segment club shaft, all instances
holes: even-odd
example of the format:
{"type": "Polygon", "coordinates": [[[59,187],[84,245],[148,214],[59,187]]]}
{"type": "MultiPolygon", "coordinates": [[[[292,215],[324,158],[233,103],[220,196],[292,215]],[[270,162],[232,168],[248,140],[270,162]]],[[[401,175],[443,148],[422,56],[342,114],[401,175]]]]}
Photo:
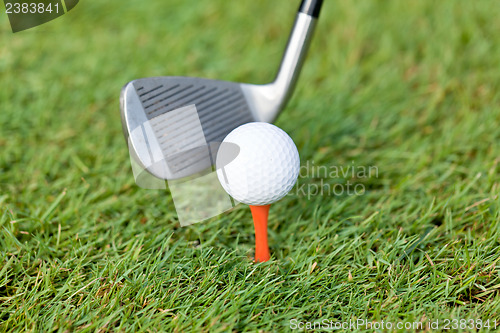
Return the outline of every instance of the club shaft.
{"type": "Polygon", "coordinates": [[[278,90],[286,91],[285,97],[283,103],[283,107],[288,100],[292,93],[298,78],[314,32],[318,15],[322,4],[322,0],[304,0],[301,4],[290,35],[280,66],[277,76],[273,83],[278,90]]]}

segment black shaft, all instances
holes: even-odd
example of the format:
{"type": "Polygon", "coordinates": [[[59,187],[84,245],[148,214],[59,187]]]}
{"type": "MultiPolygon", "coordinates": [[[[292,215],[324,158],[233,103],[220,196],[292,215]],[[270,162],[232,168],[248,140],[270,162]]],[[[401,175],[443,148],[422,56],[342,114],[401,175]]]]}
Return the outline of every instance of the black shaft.
{"type": "Polygon", "coordinates": [[[315,18],[318,18],[319,14],[323,1],[324,0],[302,0],[302,2],[299,8],[299,12],[301,12],[309,15],[315,18]]]}

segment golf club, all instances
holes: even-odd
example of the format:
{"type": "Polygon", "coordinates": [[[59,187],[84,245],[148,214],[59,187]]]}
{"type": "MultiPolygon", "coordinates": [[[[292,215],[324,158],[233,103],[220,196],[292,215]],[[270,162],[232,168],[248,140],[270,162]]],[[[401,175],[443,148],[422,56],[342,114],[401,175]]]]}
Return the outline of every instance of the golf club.
{"type": "Polygon", "coordinates": [[[311,40],[323,0],[302,0],[275,80],[269,84],[259,85],[190,77],[157,77],[137,79],[125,85],[121,93],[121,112],[123,129],[132,158],[142,167],[155,177],[167,180],[181,179],[200,172],[214,165],[214,143],[222,142],[225,136],[231,131],[242,124],[255,121],[266,122],[273,122],[284,107],[292,94],[311,40]]]}

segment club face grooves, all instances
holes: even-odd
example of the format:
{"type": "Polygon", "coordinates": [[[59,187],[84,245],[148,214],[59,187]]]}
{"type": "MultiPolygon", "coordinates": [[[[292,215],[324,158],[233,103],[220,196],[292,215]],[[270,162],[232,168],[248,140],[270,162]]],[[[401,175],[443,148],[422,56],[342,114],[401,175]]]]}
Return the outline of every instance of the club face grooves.
{"type": "MultiPolygon", "coordinates": [[[[166,78],[139,80],[134,81],[134,86],[137,92],[147,90],[147,93],[143,93],[139,96],[144,109],[150,109],[153,105],[157,106],[154,111],[147,110],[146,115],[149,120],[159,115],[179,108],[188,105],[195,105],[197,109],[205,137],[213,138],[213,140],[221,140],[229,133],[231,129],[224,129],[216,130],[216,125],[221,123],[229,118],[233,119],[234,128],[249,121],[253,121],[253,117],[248,106],[245,98],[238,83],[219,81],[206,79],[190,78],[166,78]],[[151,96],[151,94],[161,88],[172,93],[166,97],[159,93],[155,95],[151,96]],[[212,104],[204,104],[209,100],[213,100],[218,99],[212,104]],[[202,93],[203,90],[208,93],[202,93]]],[[[168,131],[165,127],[162,131],[168,131]]]]}

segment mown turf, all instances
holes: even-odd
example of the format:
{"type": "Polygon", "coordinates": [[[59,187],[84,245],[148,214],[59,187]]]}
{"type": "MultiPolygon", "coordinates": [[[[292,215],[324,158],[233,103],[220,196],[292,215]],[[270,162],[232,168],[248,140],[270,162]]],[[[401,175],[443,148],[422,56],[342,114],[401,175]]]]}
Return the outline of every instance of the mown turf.
{"type": "Polygon", "coordinates": [[[243,206],[209,221],[181,229],[168,192],[139,189],[134,182],[121,129],[118,97],[123,84],[135,78],[162,75],[187,75],[259,83],[269,81],[275,73],[297,5],[294,1],[106,1],[83,1],[67,15],[36,29],[12,35],[5,13],[0,15],[0,322],[1,331],[179,331],[288,331],[291,321],[354,320],[405,322],[452,319],[497,319],[500,312],[500,190],[500,129],[500,7],[495,1],[327,1],[295,95],[276,124],[290,134],[298,145],[302,164],[329,167],[376,166],[378,173],[369,177],[341,177],[305,176],[298,183],[313,192],[317,184],[362,184],[366,190],[363,195],[309,195],[297,189],[272,207],[269,226],[272,261],[262,264],[252,263],[253,231],[249,209],[243,206]]]}

